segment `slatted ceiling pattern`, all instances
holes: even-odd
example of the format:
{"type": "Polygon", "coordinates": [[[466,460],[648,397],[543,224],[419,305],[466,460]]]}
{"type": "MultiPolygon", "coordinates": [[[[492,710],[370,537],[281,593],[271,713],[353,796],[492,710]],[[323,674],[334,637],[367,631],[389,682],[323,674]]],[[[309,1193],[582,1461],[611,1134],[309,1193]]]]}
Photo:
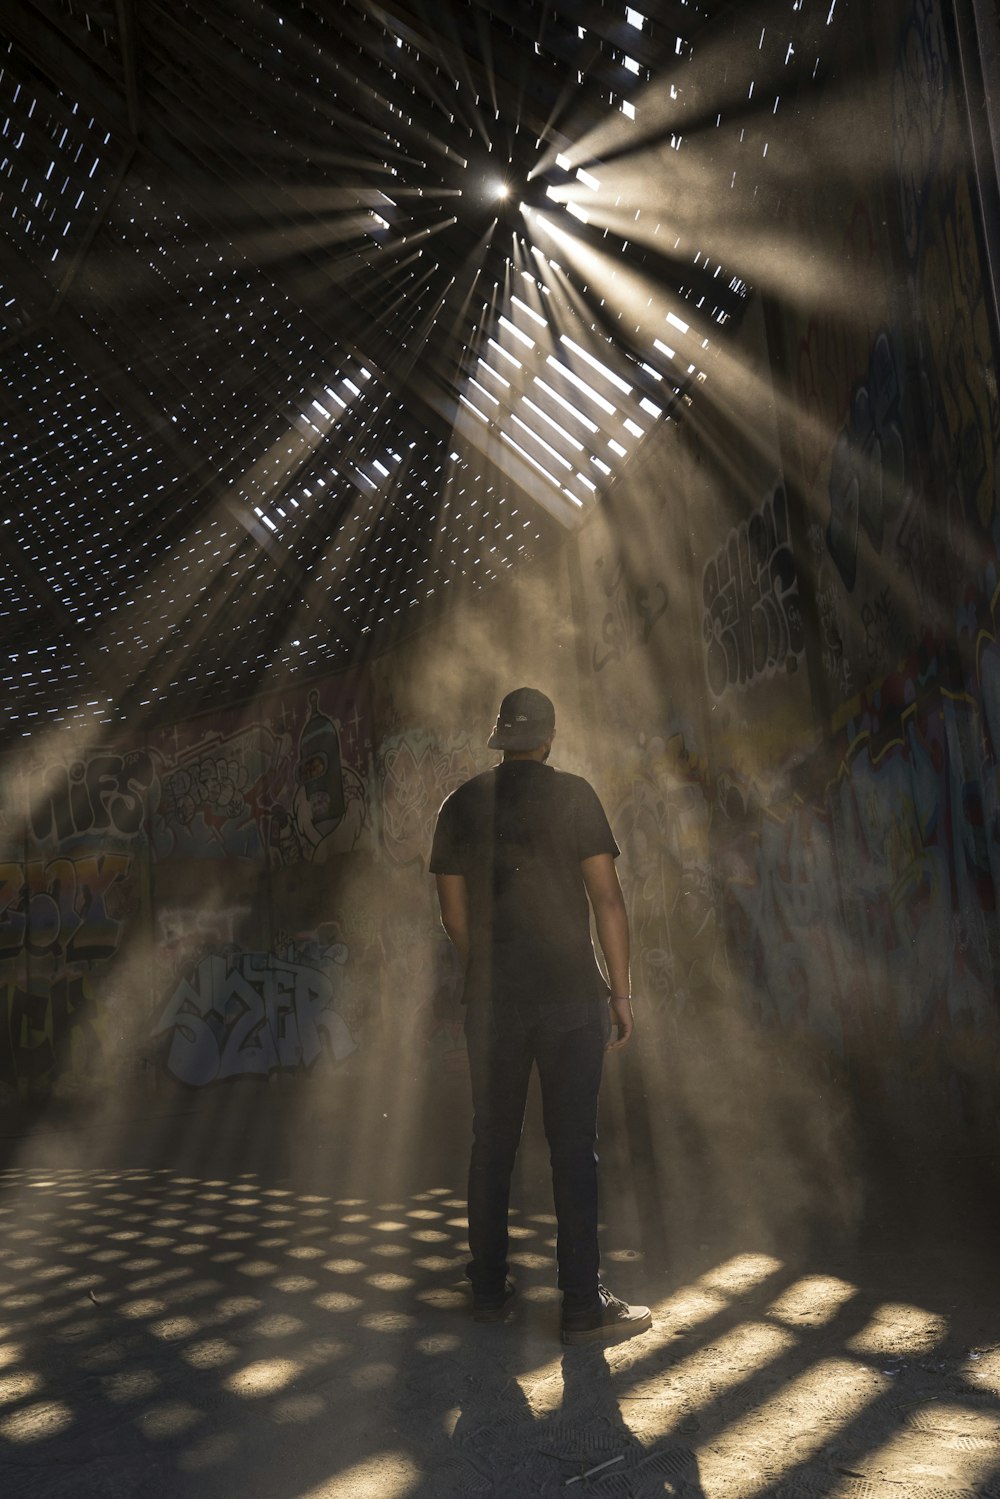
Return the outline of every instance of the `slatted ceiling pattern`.
{"type": "Polygon", "coordinates": [[[26,250],[0,249],[9,342],[0,451],[13,528],[0,526],[0,542],[18,548],[13,627],[51,651],[17,677],[20,719],[116,707],[102,687],[53,689],[53,660],[73,653],[66,626],[79,631],[78,679],[129,682],[126,706],[152,705],[168,717],[250,693],[276,663],[309,672],[347,663],[444,598],[456,582],[482,587],[584,518],[654,426],[681,411],[749,291],[740,275],[683,240],[651,204],[617,200],[612,186],[643,122],[645,81],[668,73],[682,96],[686,65],[720,3],[657,0],[654,16],[617,2],[530,7],[513,0],[312,0],[142,0],[123,36],[116,5],[69,0],[4,0],[17,46],[0,52],[0,98],[27,111],[19,181],[0,172],[0,205],[22,213],[40,192],[47,216],[26,250]],[[55,231],[88,251],[44,336],[24,334],[62,285],[43,260],[55,231]],[[56,118],[65,126],[66,191],[44,188],[56,118]],[[615,159],[595,162],[579,144],[610,118],[615,159]],[[118,182],[136,121],[142,143],[118,182]],[[515,191],[503,205],[488,190],[505,177],[515,191]],[[639,316],[630,277],[649,287],[639,316]],[[53,522],[41,540],[39,493],[53,522]]]}
{"type": "Polygon", "coordinates": [[[561,329],[545,304],[552,298],[552,289],[523,270],[505,288],[503,313],[487,308],[473,348],[473,365],[460,399],[484,424],[496,426],[502,440],[523,457],[569,504],[568,519],[589,509],[603,485],[664,410],[667,396],[678,396],[681,387],[648,364],[643,365],[598,336],[577,318],[571,324],[575,337],[561,329]]]}
{"type": "Polygon", "coordinates": [[[8,711],[8,736],[27,735],[53,723],[66,723],[78,716],[91,716],[95,708],[105,714],[105,721],[110,722],[113,704],[107,694],[95,696],[92,678],[85,668],[75,662],[72,655],[71,641],[51,641],[44,645],[9,651],[5,654],[4,667],[0,672],[0,688],[5,698],[18,692],[19,685],[27,674],[38,682],[40,691],[34,695],[31,706],[20,702],[8,711]]]}
{"type": "Polygon", "coordinates": [[[4,228],[0,252],[0,330],[10,333],[24,327],[48,308],[74,254],[79,248],[114,179],[123,148],[81,103],[53,90],[12,43],[0,48],[0,223],[4,228]]]}
{"type": "Polygon", "coordinates": [[[137,565],[148,561],[132,551],[132,533],[148,528],[148,499],[176,483],[167,448],[133,426],[102,394],[83,368],[73,362],[53,336],[11,353],[0,370],[0,386],[9,415],[4,425],[4,448],[19,457],[5,478],[3,545],[16,547],[52,591],[65,600],[68,613],[85,631],[114,608],[137,565]]]}
{"type": "Polygon", "coordinates": [[[120,83],[123,77],[118,7],[113,0],[37,0],[37,10],[64,28],[80,51],[120,83]]]}

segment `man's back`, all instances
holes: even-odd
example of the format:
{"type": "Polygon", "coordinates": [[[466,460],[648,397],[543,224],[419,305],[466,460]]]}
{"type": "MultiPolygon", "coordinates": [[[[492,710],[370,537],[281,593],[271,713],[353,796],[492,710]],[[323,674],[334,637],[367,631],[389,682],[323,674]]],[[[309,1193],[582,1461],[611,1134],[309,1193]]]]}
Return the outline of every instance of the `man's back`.
{"type": "Polygon", "coordinates": [[[489,997],[501,1004],[517,997],[558,1004],[608,993],[597,966],[590,935],[588,903],[581,862],[601,852],[617,856],[618,850],[596,794],[585,780],[534,760],[510,759],[459,787],[441,808],[431,861],[432,873],[463,875],[468,890],[470,954],[465,998],[489,997]]]}

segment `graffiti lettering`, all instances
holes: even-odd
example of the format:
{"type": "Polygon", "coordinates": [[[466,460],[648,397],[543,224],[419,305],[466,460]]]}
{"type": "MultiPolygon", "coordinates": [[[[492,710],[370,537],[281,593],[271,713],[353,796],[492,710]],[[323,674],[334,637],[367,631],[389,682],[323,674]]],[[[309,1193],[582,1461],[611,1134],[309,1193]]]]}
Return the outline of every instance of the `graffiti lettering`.
{"type": "MultiPolygon", "coordinates": [[[[162,774],[163,794],[153,821],[153,843],[157,858],[265,858],[275,866],[303,861],[320,862],[357,847],[370,827],[367,783],[356,769],[342,761],[339,722],[320,712],[318,691],[310,694],[311,715],[299,735],[298,761],[293,760],[293,740],[286,728],[296,720],[286,707],[281,710],[279,734],[265,723],[243,724],[228,734],[213,732],[171,759],[162,774]]],[[[344,741],[357,750],[361,720],[356,704],[343,732],[344,741]]]]}
{"type": "Polygon", "coordinates": [[[66,765],[56,764],[45,767],[35,778],[31,798],[31,822],[34,835],[40,841],[54,836],[60,842],[89,832],[109,832],[130,838],[140,832],[145,813],[147,795],[157,775],[151,757],[146,751],[124,753],[96,753],[66,765]]]}
{"type": "Polygon", "coordinates": [[[654,626],[669,606],[666,585],[658,583],[629,590],[624,562],[620,557],[612,566],[599,559],[597,564],[603,591],[612,605],[602,620],[601,645],[595,645],[593,652],[594,672],[600,672],[609,664],[628,655],[637,639],[642,644],[648,643],[654,626]]]}
{"type": "Polygon", "coordinates": [[[874,661],[885,653],[905,649],[905,633],[901,626],[891,600],[889,588],[885,586],[879,594],[862,606],[861,620],[865,633],[865,648],[869,660],[874,661]]]}
{"type": "Polygon", "coordinates": [[[181,949],[194,947],[203,950],[213,944],[225,945],[236,943],[241,928],[251,913],[251,905],[241,904],[224,908],[204,907],[161,907],[156,914],[159,946],[175,952],[181,949]]]}
{"type": "Polygon", "coordinates": [[[122,923],[108,911],[108,894],[128,876],[132,862],[131,855],[108,853],[84,857],[63,856],[23,863],[0,863],[0,960],[12,958],[24,950],[34,955],[63,955],[71,961],[95,961],[110,957],[118,948],[122,923]]]}
{"type": "Polygon", "coordinates": [[[325,1050],[339,1061],[357,1048],[343,1017],[334,1006],[335,976],[346,961],[347,949],[339,943],[325,950],[323,968],[270,952],[216,954],[202,958],[189,978],[183,978],[173,990],[153,1035],[171,1035],[166,1067],[175,1078],[194,1087],[241,1076],[265,1076],[277,1072],[310,1069],[325,1050]]]}
{"type": "Polygon", "coordinates": [[[83,978],[64,977],[52,983],[45,992],[30,992],[12,983],[0,983],[0,1083],[15,1084],[19,1081],[37,1081],[50,1075],[65,1063],[73,1032],[87,1017],[87,996],[83,978]]]}
{"type": "Polygon", "coordinates": [[[729,686],[746,684],[781,667],[793,669],[804,646],[795,564],[790,544],[785,492],[780,485],[753,515],[731,533],[725,546],[706,565],[703,576],[703,633],[707,679],[714,696],[719,697],[729,686]]]}
{"type": "Polygon", "coordinates": [[[269,779],[275,776],[287,746],[262,725],[251,725],[224,737],[215,732],[177,758],[164,778],[164,792],[155,825],[155,844],[159,857],[259,857],[262,849],[257,819],[262,815],[260,803],[269,779]]]}

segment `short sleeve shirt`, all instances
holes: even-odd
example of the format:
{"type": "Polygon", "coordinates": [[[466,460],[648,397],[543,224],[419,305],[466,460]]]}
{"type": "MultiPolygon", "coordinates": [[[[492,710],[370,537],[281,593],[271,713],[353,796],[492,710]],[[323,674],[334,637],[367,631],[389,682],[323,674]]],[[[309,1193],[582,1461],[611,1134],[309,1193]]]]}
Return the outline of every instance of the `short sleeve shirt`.
{"type": "Polygon", "coordinates": [[[581,866],[583,860],[605,852],[617,858],[619,851],[599,799],[587,781],[534,760],[508,760],[460,786],[440,807],[430,865],[431,873],[463,875],[469,898],[470,955],[465,988],[466,1001],[489,997],[501,1004],[522,997],[555,1004],[609,993],[597,964],[590,933],[589,906],[581,866]]]}

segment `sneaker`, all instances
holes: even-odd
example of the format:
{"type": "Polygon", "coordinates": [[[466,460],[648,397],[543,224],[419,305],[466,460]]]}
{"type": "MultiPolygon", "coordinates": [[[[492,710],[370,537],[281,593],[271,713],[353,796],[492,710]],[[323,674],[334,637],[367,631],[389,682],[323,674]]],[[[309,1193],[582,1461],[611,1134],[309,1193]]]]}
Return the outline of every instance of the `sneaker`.
{"type": "Polygon", "coordinates": [[[593,1311],[564,1315],[561,1327],[562,1343],[573,1345],[595,1342],[614,1343],[648,1330],[652,1324],[650,1308],[640,1305],[631,1305],[616,1298],[602,1284],[599,1288],[600,1306],[593,1311]]]}
{"type": "Polygon", "coordinates": [[[473,1319],[477,1322],[504,1322],[512,1310],[512,1304],[517,1291],[514,1283],[509,1278],[505,1280],[503,1290],[499,1295],[487,1296],[474,1295],[473,1304],[473,1319]]]}

